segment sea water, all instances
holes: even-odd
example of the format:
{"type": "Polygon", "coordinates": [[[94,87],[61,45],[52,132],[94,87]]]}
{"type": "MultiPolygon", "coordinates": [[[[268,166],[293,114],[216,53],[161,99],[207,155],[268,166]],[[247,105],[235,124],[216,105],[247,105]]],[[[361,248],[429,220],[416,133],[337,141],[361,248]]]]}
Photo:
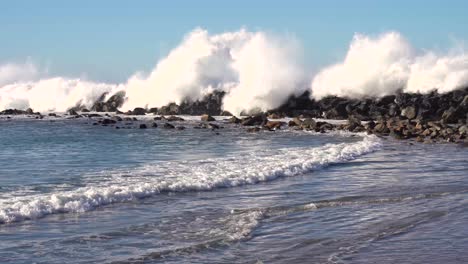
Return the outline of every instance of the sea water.
{"type": "Polygon", "coordinates": [[[363,134],[337,133],[323,134],[285,129],[274,132],[248,133],[239,126],[218,122],[223,128],[219,130],[195,129],[196,121],[180,122],[186,130],[170,130],[161,128],[137,129],[135,124],[128,124],[129,129],[91,125],[93,120],[50,118],[35,120],[24,118],[0,119],[0,263],[466,263],[468,256],[468,148],[452,144],[426,144],[402,142],[363,134]]]}

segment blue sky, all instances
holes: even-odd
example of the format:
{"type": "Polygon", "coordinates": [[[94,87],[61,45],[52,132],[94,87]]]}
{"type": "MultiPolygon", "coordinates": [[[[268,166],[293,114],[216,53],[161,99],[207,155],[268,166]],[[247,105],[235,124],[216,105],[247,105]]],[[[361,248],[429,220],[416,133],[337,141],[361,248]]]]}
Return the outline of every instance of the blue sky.
{"type": "Polygon", "coordinates": [[[343,0],[302,1],[294,0],[283,1],[245,0],[228,1],[212,0],[184,1],[180,0],[160,1],[87,0],[73,1],[49,0],[34,1],[16,0],[0,2],[0,64],[8,62],[24,62],[27,58],[49,69],[49,74],[73,77],[86,76],[90,79],[115,82],[124,80],[137,70],[148,71],[156,64],[157,60],[180,42],[184,35],[197,27],[202,27],[213,33],[237,30],[242,27],[249,29],[295,35],[304,46],[306,58],[309,64],[318,67],[334,62],[344,55],[354,33],[376,34],[391,30],[400,31],[416,48],[442,50],[450,49],[457,42],[468,40],[468,1],[457,0],[435,1],[405,0],[380,1],[360,0],[347,1],[343,0]]]}

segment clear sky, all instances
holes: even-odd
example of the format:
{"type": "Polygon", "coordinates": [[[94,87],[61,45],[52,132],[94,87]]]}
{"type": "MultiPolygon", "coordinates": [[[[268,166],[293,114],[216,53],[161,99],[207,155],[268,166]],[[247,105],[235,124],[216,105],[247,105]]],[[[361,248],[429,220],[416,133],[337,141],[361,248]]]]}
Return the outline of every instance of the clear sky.
{"type": "Polygon", "coordinates": [[[138,70],[148,71],[154,66],[158,59],[179,43],[183,36],[198,26],[214,33],[237,30],[242,27],[252,30],[294,34],[304,46],[306,59],[316,67],[333,62],[344,55],[354,33],[376,34],[391,30],[400,31],[416,48],[442,50],[451,48],[457,42],[468,40],[468,1],[464,0],[405,0],[380,1],[362,0],[329,0],[313,1],[285,0],[280,1],[266,0],[238,0],[232,1],[210,0],[139,0],[86,0],[74,1],[52,0],[11,0],[0,2],[0,64],[8,62],[24,62],[27,58],[49,69],[49,74],[73,77],[86,76],[93,80],[121,82],[138,70]]]}

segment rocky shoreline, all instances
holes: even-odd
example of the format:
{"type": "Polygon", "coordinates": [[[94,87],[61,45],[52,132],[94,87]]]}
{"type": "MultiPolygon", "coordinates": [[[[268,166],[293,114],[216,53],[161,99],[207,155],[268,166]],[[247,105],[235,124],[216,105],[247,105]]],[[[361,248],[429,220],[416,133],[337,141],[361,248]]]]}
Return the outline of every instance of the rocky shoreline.
{"type": "MultiPolygon", "coordinates": [[[[318,101],[311,99],[307,92],[299,96],[291,96],[282,106],[266,112],[248,113],[242,113],[243,118],[236,117],[227,112],[222,110],[222,102],[225,92],[215,92],[198,101],[194,102],[187,100],[179,105],[174,103],[158,108],[144,108],[140,107],[125,113],[118,110],[125,101],[125,92],[120,92],[106,99],[106,94],[102,95],[89,110],[79,105],[70,109],[66,114],[66,118],[93,118],[93,125],[113,126],[117,128],[126,128],[138,120],[135,116],[154,115],[153,122],[145,122],[138,125],[140,129],[161,127],[165,129],[175,129],[184,130],[184,126],[171,124],[176,122],[184,120],[177,115],[194,115],[201,116],[200,123],[193,128],[216,130],[222,128],[213,116],[232,116],[225,122],[248,128],[247,132],[273,131],[287,127],[296,130],[306,130],[324,133],[331,131],[341,130],[355,132],[364,132],[381,136],[390,136],[399,140],[407,139],[426,143],[443,142],[468,143],[468,87],[444,94],[439,94],[435,92],[428,94],[413,94],[401,93],[376,99],[354,99],[335,97],[326,97],[318,101]],[[316,120],[317,118],[341,120],[348,120],[340,125],[316,120]],[[280,121],[286,117],[290,118],[289,122],[280,121]],[[115,114],[101,113],[95,112],[115,112],[115,114]]],[[[25,115],[38,119],[45,118],[42,114],[29,109],[25,110],[9,109],[0,112],[2,116],[19,115],[25,115]]],[[[59,117],[54,113],[47,113],[51,117],[59,117]]]]}

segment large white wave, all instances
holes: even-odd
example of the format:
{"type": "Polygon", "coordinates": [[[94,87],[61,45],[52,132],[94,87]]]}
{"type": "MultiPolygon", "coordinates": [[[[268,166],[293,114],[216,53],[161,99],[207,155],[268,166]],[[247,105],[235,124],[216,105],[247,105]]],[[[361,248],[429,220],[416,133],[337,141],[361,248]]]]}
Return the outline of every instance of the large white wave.
{"type": "Polygon", "coordinates": [[[84,187],[70,191],[60,191],[50,194],[30,195],[12,198],[0,199],[0,223],[6,223],[39,218],[49,214],[90,211],[100,206],[109,204],[129,201],[140,198],[149,197],[164,192],[208,191],[213,189],[239,186],[261,182],[270,181],[280,177],[299,175],[329,165],[349,161],[371,152],[378,150],[381,146],[380,140],[374,136],[367,136],[361,141],[354,143],[328,144],[324,146],[310,149],[296,148],[273,150],[263,153],[253,153],[249,155],[245,155],[196,161],[176,162],[168,162],[145,166],[130,172],[111,172],[111,176],[102,175],[105,180],[97,184],[95,179],[84,187]]]}
{"type": "Polygon", "coordinates": [[[301,54],[302,48],[297,39],[287,35],[276,35],[260,31],[253,32],[242,29],[238,31],[214,34],[202,29],[196,29],[184,37],[180,44],[156,64],[155,68],[147,74],[140,72],[133,75],[126,82],[119,84],[98,83],[86,80],[43,76],[40,70],[30,62],[0,66],[0,110],[11,108],[25,109],[30,107],[37,111],[65,111],[79,103],[89,108],[102,93],[107,92],[111,95],[120,90],[125,90],[127,99],[121,110],[128,110],[137,107],[159,107],[172,102],[179,103],[186,98],[196,100],[215,90],[227,91],[223,104],[223,109],[238,115],[241,111],[260,110],[265,111],[279,106],[292,94],[298,94],[307,89],[305,83],[313,79],[310,86],[312,96],[317,99],[330,95],[358,98],[365,97],[379,97],[400,91],[426,93],[431,91],[448,92],[468,85],[468,55],[461,51],[442,55],[429,51],[419,52],[398,32],[390,32],[374,37],[359,34],[354,37],[343,61],[323,69],[313,78],[306,77],[301,54]]]}
{"type": "Polygon", "coordinates": [[[258,108],[264,111],[279,106],[288,96],[297,92],[298,84],[304,82],[303,67],[300,66],[300,46],[297,40],[289,36],[277,36],[264,32],[250,32],[244,29],[238,31],[219,34],[209,34],[206,30],[196,29],[186,36],[179,45],[160,61],[149,74],[139,72],[130,77],[127,82],[120,84],[97,83],[78,79],[72,80],[60,77],[43,79],[33,82],[25,82],[19,69],[23,69],[26,75],[31,69],[20,65],[4,67],[8,70],[0,70],[0,109],[11,108],[24,109],[30,107],[38,111],[64,111],[78,103],[88,107],[104,92],[114,92],[125,89],[127,99],[121,110],[128,110],[138,107],[159,107],[172,102],[178,103],[187,98],[196,100],[215,90],[227,91],[223,109],[236,114],[258,108]]]}
{"type": "Polygon", "coordinates": [[[371,37],[358,34],[354,36],[347,53],[343,61],[334,65],[325,68],[316,75],[311,84],[312,96],[317,99],[330,95],[355,98],[370,97],[380,97],[385,95],[394,94],[398,91],[426,93],[436,90],[442,93],[468,86],[468,55],[462,51],[451,54],[439,55],[433,52],[419,52],[411,46],[409,42],[398,32],[390,32],[375,37],[371,37]]]}
{"type": "Polygon", "coordinates": [[[146,77],[139,74],[132,77],[127,84],[127,92],[128,100],[124,106],[125,110],[140,106],[160,106],[173,102],[180,103],[184,98],[199,99],[215,89],[227,91],[223,106],[224,110],[237,114],[257,108],[264,111],[277,107],[290,95],[297,92],[298,85],[304,79],[303,68],[299,65],[300,58],[299,54],[300,48],[297,41],[290,37],[278,37],[262,32],[250,32],[243,30],[214,35],[210,35],[206,30],[197,29],[186,36],[180,45],[170,52],[168,56],[159,62],[154,70],[146,77]]]}

